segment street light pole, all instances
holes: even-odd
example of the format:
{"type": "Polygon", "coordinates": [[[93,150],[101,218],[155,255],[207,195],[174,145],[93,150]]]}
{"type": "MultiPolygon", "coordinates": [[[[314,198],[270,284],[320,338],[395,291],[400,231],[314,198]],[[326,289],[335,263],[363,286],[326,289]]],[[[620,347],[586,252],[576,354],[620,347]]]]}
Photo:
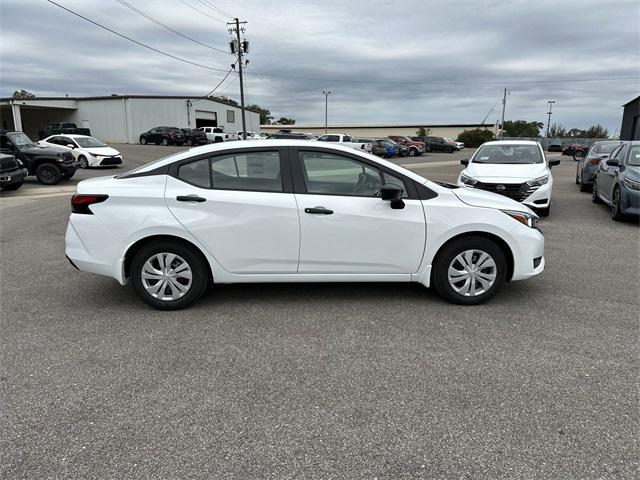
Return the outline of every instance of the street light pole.
{"type": "Polygon", "coordinates": [[[549,105],[549,111],[547,112],[548,116],[547,133],[547,138],[549,138],[550,134],[550,121],[552,113],[552,105],[557,102],[553,101],[549,101],[547,102],[549,105]]]}
{"type": "Polygon", "coordinates": [[[325,98],[325,134],[327,134],[328,128],[328,97],[331,93],[331,91],[323,91],[322,93],[324,94],[325,98]]]}

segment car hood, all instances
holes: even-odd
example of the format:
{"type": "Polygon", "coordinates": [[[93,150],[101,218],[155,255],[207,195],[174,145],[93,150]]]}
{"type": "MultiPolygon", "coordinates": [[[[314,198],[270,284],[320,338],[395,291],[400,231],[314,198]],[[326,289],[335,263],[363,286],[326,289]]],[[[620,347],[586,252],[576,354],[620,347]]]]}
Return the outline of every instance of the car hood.
{"type": "Polygon", "coordinates": [[[32,155],[38,155],[47,154],[56,155],[59,153],[69,152],[71,149],[64,147],[60,146],[59,148],[58,146],[35,144],[19,147],[21,153],[32,155]]]}
{"type": "Polygon", "coordinates": [[[121,153],[116,150],[110,147],[93,147],[91,148],[80,148],[83,150],[95,155],[103,155],[107,156],[114,155],[118,155],[121,153]]]}
{"type": "Polygon", "coordinates": [[[640,166],[628,165],[627,165],[625,169],[625,176],[630,178],[631,179],[636,181],[640,181],[640,166]]]}
{"type": "Polygon", "coordinates": [[[543,176],[549,173],[546,163],[528,164],[484,164],[476,163],[472,161],[463,172],[467,175],[482,182],[493,182],[498,181],[506,183],[517,183],[543,176]]]}
{"type": "Polygon", "coordinates": [[[520,211],[530,213],[534,213],[527,206],[502,195],[497,194],[481,190],[476,190],[472,188],[461,187],[450,190],[463,202],[468,205],[476,207],[495,208],[493,209],[520,211]]]}

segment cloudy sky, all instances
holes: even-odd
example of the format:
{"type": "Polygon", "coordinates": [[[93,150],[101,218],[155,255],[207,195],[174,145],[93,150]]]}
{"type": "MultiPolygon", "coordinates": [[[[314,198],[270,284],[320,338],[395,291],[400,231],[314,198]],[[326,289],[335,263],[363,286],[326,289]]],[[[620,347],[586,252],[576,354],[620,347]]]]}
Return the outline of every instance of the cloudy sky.
{"type": "MultiPolygon", "coordinates": [[[[546,121],[547,100],[555,100],[553,120],[567,127],[584,128],[600,122],[613,132],[619,128],[623,104],[640,94],[640,3],[636,1],[488,1],[378,1],[370,0],[330,1],[126,0],[130,5],[194,40],[225,51],[229,37],[225,23],[231,19],[219,10],[247,21],[246,36],[251,42],[246,90],[247,101],[268,107],[276,117],[289,116],[304,124],[324,122],[324,90],[330,89],[330,124],[478,123],[493,109],[486,122],[493,123],[500,116],[502,89],[509,88],[506,118],[546,121]],[[594,79],[619,79],[604,81],[585,81],[594,79]]],[[[228,55],[189,40],[159,26],[115,0],[55,0],[62,5],[127,36],[172,55],[223,71],[207,69],[168,58],[114,35],[43,0],[0,0],[0,96],[10,96],[14,90],[23,88],[39,95],[177,94],[204,95],[219,82],[234,59],[228,55]]],[[[238,74],[231,74],[216,93],[239,98],[238,74]]]]}

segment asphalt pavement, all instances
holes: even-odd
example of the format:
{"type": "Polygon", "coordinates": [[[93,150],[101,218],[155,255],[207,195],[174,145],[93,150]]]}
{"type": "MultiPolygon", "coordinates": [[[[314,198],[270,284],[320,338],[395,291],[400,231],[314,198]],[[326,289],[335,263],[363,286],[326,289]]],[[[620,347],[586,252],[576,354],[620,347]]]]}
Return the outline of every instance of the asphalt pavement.
{"type": "MultiPolygon", "coordinates": [[[[64,258],[64,239],[70,196],[78,179],[116,172],[87,170],[57,187],[44,187],[31,180],[19,191],[0,195],[0,292],[2,325],[0,375],[0,477],[9,479],[246,478],[327,478],[608,479],[637,478],[639,471],[639,394],[640,230],[636,222],[613,223],[605,206],[595,204],[574,185],[575,163],[567,157],[553,171],[555,181],[551,214],[539,223],[546,236],[546,271],[530,281],[509,283],[490,303],[472,308],[447,304],[432,291],[410,284],[321,284],[216,286],[189,310],[160,313],[141,302],[130,287],[120,287],[114,280],[75,271],[64,258]]],[[[433,180],[454,181],[469,150],[451,154],[433,154],[399,161],[433,180]]],[[[178,150],[172,147],[119,145],[129,168],[178,150]]]]}

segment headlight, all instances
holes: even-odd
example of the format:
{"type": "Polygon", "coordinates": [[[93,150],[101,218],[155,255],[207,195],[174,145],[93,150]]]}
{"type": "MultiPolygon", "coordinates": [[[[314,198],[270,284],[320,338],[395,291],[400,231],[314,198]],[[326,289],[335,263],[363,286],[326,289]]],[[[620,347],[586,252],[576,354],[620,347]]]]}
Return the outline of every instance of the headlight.
{"type": "Polygon", "coordinates": [[[24,166],[24,164],[20,159],[16,159],[18,166],[20,167],[24,166]]]}
{"type": "Polygon", "coordinates": [[[546,176],[543,176],[527,182],[528,185],[534,187],[532,186],[536,186],[538,187],[547,184],[549,180],[549,175],[544,175],[546,176]]]}
{"type": "Polygon", "coordinates": [[[474,185],[479,182],[477,180],[462,173],[460,177],[461,182],[466,185],[469,186],[474,186],[474,185]]]}
{"type": "Polygon", "coordinates": [[[624,185],[629,188],[635,190],[640,190],[640,181],[633,180],[629,178],[625,177],[623,180],[624,185]]]}
{"type": "Polygon", "coordinates": [[[524,212],[505,210],[500,210],[504,213],[508,215],[517,221],[531,228],[537,228],[538,216],[534,215],[524,212]]]}

